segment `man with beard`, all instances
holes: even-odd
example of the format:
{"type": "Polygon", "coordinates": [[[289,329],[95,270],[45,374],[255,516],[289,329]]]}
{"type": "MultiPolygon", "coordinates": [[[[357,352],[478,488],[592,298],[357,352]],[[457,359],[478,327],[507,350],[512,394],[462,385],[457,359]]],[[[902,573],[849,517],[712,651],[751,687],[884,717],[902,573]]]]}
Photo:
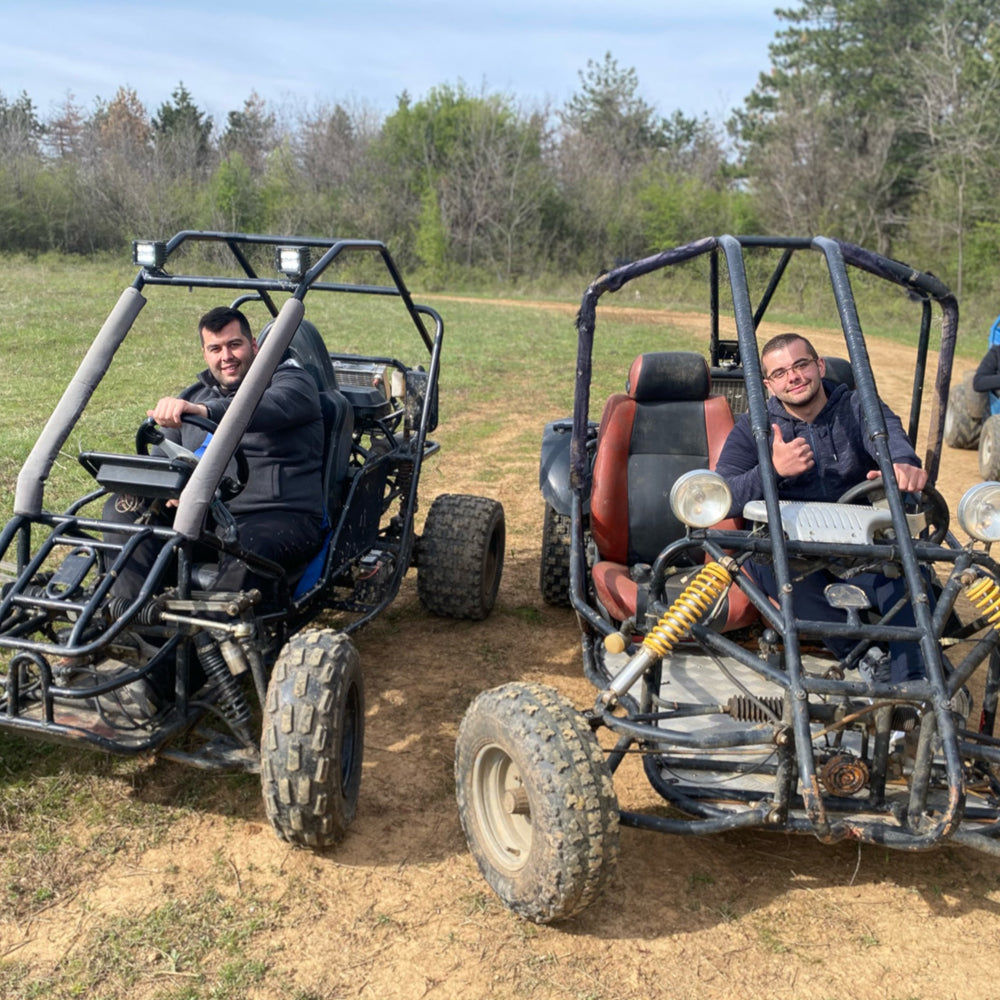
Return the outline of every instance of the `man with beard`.
{"type": "MultiPolygon", "coordinates": [[[[323,500],[321,482],[324,430],[318,390],[310,374],[291,359],[279,363],[252,416],[240,443],[250,471],[244,490],[226,504],[236,521],[240,546],[294,571],[304,566],[321,545],[323,533],[323,500]]],[[[245,315],[237,309],[216,307],[201,317],[198,326],[202,353],[207,366],[195,383],[175,396],[161,398],[148,413],[169,437],[195,452],[205,443],[206,430],[181,420],[186,413],[220,422],[257,354],[257,344],[245,315]]],[[[223,554],[214,589],[235,590],[259,584],[241,560],[223,554]]],[[[156,556],[154,551],[137,554],[114,586],[115,594],[133,597],[145,579],[151,565],[143,556],[156,556]]],[[[108,519],[133,521],[145,512],[132,496],[111,497],[104,513],[108,519]]]]}

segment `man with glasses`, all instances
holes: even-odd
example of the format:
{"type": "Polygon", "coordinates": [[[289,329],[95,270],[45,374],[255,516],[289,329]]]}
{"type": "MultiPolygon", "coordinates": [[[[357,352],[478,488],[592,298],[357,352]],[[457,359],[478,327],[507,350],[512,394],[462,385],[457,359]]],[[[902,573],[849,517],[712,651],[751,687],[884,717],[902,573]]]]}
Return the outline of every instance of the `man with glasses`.
{"type": "MultiPolygon", "coordinates": [[[[762,369],[770,397],[767,404],[772,433],[771,451],[780,500],[836,502],[851,486],[879,476],[872,443],[866,429],[857,393],[845,385],[826,380],[826,364],[807,339],[796,333],[783,333],[766,342],[761,354],[762,369]]],[[[741,516],[745,503],[764,498],[756,445],[751,430],[749,412],[740,415],[722,450],[716,468],[730,485],[734,500],[729,516],[741,516]]],[[[889,449],[897,482],[902,492],[919,492],[929,479],[904,431],[900,419],[883,403],[889,449]]],[[[821,570],[794,581],[793,607],[798,618],[825,621],[846,621],[846,613],[827,604],[824,587],[835,578],[821,570]]],[[[925,675],[914,643],[891,643],[888,657],[872,657],[874,677],[895,682],[925,675]]],[[[905,594],[905,581],[869,572],[850,579],[865,590],[873,606],[884,614],[905,594]]],[[[771,597],[777,596],[777,586],[771,566],[749,561],[744,567],[771,597]]],[[[825,639],[826,645],[843,658],[855,644],[852,640],[825,639]]],[[[915,624],[909,603],[893,620],[895,625],[915,624]]]]}

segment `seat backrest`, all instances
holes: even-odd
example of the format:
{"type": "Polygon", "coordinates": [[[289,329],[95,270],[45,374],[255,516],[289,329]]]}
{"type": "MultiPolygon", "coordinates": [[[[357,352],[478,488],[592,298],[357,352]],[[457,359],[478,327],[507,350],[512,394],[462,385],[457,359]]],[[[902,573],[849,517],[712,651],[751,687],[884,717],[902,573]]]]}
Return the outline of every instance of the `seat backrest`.
{"type": "MultiPolygon", "coordinates": [[[[307,320],[302,320],[291,340],[287,349],[287,356],[292,358],[311,374],[320,392],[337,388],[336,375],[326,345],[314,324],[307,320]]],[[[258,344],[263,344],[273,325],[272,320],[263,329],[257,338],[258,344]]]]}
{"type": "Polygon", "coordinates": [[[685,527],[674,517],[669,504],[670,489],[679,476],[695,468],[713,468],[734,421],[726,397],[710,395],[710,374],[706,360],[696,352],[653,352],[637,356],[630,369],[625,393],[610,396],[599,427],[591,490],[591,531],[601,559],[628,565],[653,562],[665,545],[684,536],[685,527]]]}
{"type": "Polygon", "coordinates": [[[335,389],[320,391],[320,401],[326,431],[323,470],[323,493],[327,503],[328,513],[330,517],[343,499],[343,484],[346,479],[353,442],[354,410],[344,394],[335,389]]]}
{"type": "Polygon", "coordinates": [[[825,378],[835,384],[843,384],[852,390],[856,387],[852,367],[848,360],[837,357],[825,357],[825,378]]]}
{"type": "MultiPolygon", "coordinates": [[[[352,444],[354,424],[354,410],[347,398],[338,390],[335,372],[326,345],[314,324],[304,319],[291,338],[286,354],[311,375],[318,388],[325,429],[325,442],[323,468],[323,494],[326,499],[328,514],[331,518],[342,499],[342,485],[347,473],[352,444]]],[[[273,321],[265,326],[258,337],[258,343],[263,343],[273,325],[273,321]]]]}

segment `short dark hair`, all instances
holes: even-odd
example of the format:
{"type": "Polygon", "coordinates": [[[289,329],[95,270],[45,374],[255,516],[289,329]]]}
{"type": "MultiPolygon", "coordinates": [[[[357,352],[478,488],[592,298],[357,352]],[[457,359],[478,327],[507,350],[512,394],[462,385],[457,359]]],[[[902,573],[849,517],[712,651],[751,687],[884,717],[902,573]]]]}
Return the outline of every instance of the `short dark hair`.
{"type": "Polygon", "coordinates": [[[238,309],[223,306],[219,306],[210,310],[201,317],[198,324],[199,339],[203,341],[202,330],[206,329],[210,332],[217,333],[235,320],[239,323],[241,333],[248,341],[253,342],[253,335],[249,322],[244,314],[238,309]]]}
{"type": "Polygon", "coordinates": [[[774,351],[789,348],[793,342],[800,342],[805,345],[807,352],[812,359],[818,360],[818,353],[810,341],[800,334],[793,332],[786,332],[775,336],[766,342],[761,351],[760,357],[763,361],[765,355],[774,351]]]}

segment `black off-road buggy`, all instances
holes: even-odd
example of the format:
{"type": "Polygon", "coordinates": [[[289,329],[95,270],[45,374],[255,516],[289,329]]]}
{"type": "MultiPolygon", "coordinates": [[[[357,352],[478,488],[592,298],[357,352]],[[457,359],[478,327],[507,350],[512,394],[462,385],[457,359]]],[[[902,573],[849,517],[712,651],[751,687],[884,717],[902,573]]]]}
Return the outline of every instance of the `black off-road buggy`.
{"type": "MultiPolygon", "coordinates": [[[[267,813],[281,838],[320,848],[337,841],[355,814],[360,785],[365,716],[364,687],[359,657],[349,635],[388,607],[409,567],[418,566],[418,594],[427,609],[443,615],[483,619],[494,605],[503,565],[505,529],[502,505],[483,497],[445,494],[433,500],[419,538],[414,530],[422,462],[435,453],[443,324],[435,310],[414,303],[387,248],[379,242],[184,231],[165,242],[134,244],[138,272],[91,345],[19,474],[12,518],[0,535],[0,556],[6,581],[0,591],[0,728],[13,733],[124,754],[152,753],[206,768],[260,770],[267,813]],[[139,425],[134,453],[84,451],[78,460],[93,478],[87,492],[59,514],[42,503],[46,479],[130,332],[157,351],[159,342],[137,319],[151,289],[211,290],[213,306],[223,291],[255,323],[260,350],[223,420],[206,426],[208,444],[201,457],[171,444],[150,420],[139,425]],[[327,433],[323,468],[328,538],[309,566],[294,573],[241,549],[227,503],[247,477],[239,442],[276,366],[289,356],[317,381],[327,433]],[[177,505],[174,518],[143,519],[128,528],[101,520],[108,494],[134,496],[151,505],[177,505]],[[222,593],[211,585],[221,553],[242,557],[267,588],[222,593]],[[158,551],[152,571],[134,599],[112,596],[111,586],[140,544],[158,551]],[[352,305],[366,297],[400,314],[395,342],[352,305]],[[150,703],[148,679],[166,677],[170,695],[159,704],[150,703]],[[410,362],[378,348],[406,341],[410,362]],[[365,344],[365,354],[336,353],[328,345],[365,344]],[[322,617],[332,626],[305,629],[322,617]]],[[[148,386],[148,405],[176,388],[148,386]]]]}
{"type": "Polygon", "coordinates": [[[723,237],[679,247],[605,273],[586,290],[579,315],[574,415],[545,427],[540,479],[546,505],[540,583],[546,601],[572,605],[581,628],[584,672],[598,692],[593,705],[580,712],[556,691],[533,683],[510,683],[479,695],[464,716],[456,749],[457,798],[468,843],[487,881],[510,908],[539,923],[573,916],[595,900],[615,867],[620,823],[672,834],[701,835],[748,828],[812,835],[825,843],[854,839],[912,852],[956,843],[1000,855],[1000,743],[994,734],[1000,667],[1000,568],[989,553],[1000,534],[1000,483],[976,483],[956,509],[965,543],[949,530],[949,507],[935,488],[957,327],[957,302],[938,278],[837,239],[723,237]],[[813,280],[830,289],[844,339],[844,357],[827,359],[827,375],[855,385],[882,474],[831,503],[779,502],[759,355],[758,328],[780,291],[813,280]],[[599,424],[589,418],[597,300],[641,278],[667,284],[682,265],[708,281],[710,355],[655,349],[633,363],[625,392],[610,396],[599,424]],[[913,372],[911,409],[901,415],[912,441],[920,441],[931,484],[919,497],[901,495],[893,478],[884,419],[854,294],[863,285],[869,330],[885,305],[917,312],[914,347],[899,346],[900,367],[913,372]],[[730,488],[712,469],[736,413],[749,409],[766,495],[729,521],[730,488]],[[790,597],[798,579],[819,569],[828,573],[827,601],[843,610],[843,624],[796,619],[790,597]],[[892,640],[917,642],[927,678],[893,685],[865,665],[892,640]],[[643,812],[620,809],[613,777],[623,763],[638,758],[663,806],[643,812]],[[852,577],[868,570],[903,580],[907,595],[880,618],[852,577]],[[781,599],[773,603],[742,569],[749,559],[772,564],[781,599]],[[839,660],[821,642],[831,633],[852,641],[850,654],[839,660]],[[927,406],[922,392],[939,323],[937,365],[927,406]],[[977,724],[968,718],[970,689],[983,704],[977,724]],[[915,626],[900,623],[908,603],[915,626]]]}

